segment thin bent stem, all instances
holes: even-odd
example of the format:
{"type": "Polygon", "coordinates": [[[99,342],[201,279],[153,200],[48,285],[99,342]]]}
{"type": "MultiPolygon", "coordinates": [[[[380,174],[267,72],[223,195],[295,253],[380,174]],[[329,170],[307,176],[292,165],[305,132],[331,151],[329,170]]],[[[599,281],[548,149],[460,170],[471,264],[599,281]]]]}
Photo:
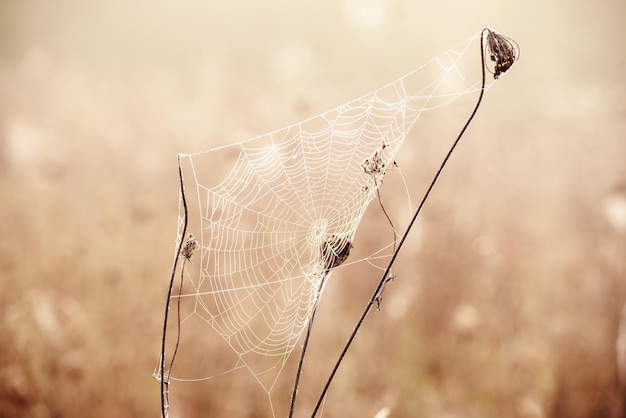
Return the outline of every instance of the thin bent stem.
{"type": "Polygon", "coordinates": [[[392,221],[383,204],[380,192],[380,189],[377,189],[377,195],[378,201],[382,211],[389,223],[392,229],[393,235],[393,243],[394,253],[396,249],[397,233],[395,227],[392,221]]]}
{"type": "Polygon", "coordinates": [[[179,296],[177,300],[177,336],[175,346],[171,358],[168,370],[168,382],[170,376],[180,343],[181,329],[180,330],[181,324],[181,298],[180,296],[182,293],[184,278],[185,267],[188,260],[188,258],[184,258],[181,270],[180,279],[180,284],[178,294],[179,296]]]}
{"type": "Polygon", "coordinates": [[[477,102],[471,114],[447,153],[423,197],[411,221],[407,227],[397,247],[394,252],[390,261],[371,298],[366,305],[365,309],[345,345],[319,397],[311,416],[313,418],[317,415],[318,411],[330,385],[338,369],[362,324],[374,304],[379,297],[382,290],[387,282],[393,265],[406,239],[422,209],[428,197],[458,143],[473,119],[479,107],[483,97],[485,88],[485,63],[484,32],[489,29],[484,29],[481,33],[481,41],[480,45],[481,51],[482,81],[480,92],[477,102]]]}
{"type": "Polygon", "coordinates": [[[309,321],[299,361],[297,368],[295,380],[291,398],[290,407],[288,418],[292,418],[295,409],[295,405],[297,393],[299,385],[299,381],[301,374],[309,340],[310,340],[310,335],[312,330],[313,322],[323,287],[325,282],[328,277],[329,272],[326,272],[323,277],[318,290],[316,300],[309,321]]]}
{"type": "Polygon", "coordinates": [[[184,212],[182,233],[177,250],[177,255],[174,259],[165,307],[161,346],[160,363],[160,378],[161,400],[161,408],[162,418],[167,418],[167,408],[169,404],[169,396],[165,394],[170,392],[166,391],[165,385],[169,385],[170,377],[169,369],[166,378],[165,373],[165,354],[166,336],[170,301],[179,257],[178,256],[181,252],[188,225],[188,212],[186,198],[184,188],[184,184],[180,156],[178,158],[178,165],[180,185],[180,189],[184,212]]]}

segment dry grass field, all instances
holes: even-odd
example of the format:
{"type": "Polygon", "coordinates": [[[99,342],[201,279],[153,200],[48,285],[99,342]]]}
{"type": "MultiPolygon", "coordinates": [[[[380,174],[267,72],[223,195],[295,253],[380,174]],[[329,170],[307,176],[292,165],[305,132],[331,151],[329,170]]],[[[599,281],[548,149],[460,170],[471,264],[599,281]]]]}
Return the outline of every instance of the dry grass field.
{"type": "MultiPolygon", "coordinates": [[[[307,118],[384,85],[489,25],[517,40],[522,58],[492,89],[433,193],[395,269],[396,279],[386,288],[381,312],[372,311],[332,385],[322,415],[329,417],[407,417],[452,418],[626,418],[625,391],[620,393],[616,349],[620,314],[626,301],[626,9],[623,0],[528,2],[514,6],[506,2],[417,2],[402,0],[176,2],[168,0],[148,1],[2,0],[0,8],[0,417],[159,417],[159,384],[151,377],[158,358],[164,305],[174,249],[178,212],[177,153],[197,151],[259,135],[307,118]]],[[[380,276],[358,263],[331,278],[321,302],[300,392],[297,416],[307,417],[323,382],[380,276]]],[[[469,110],[453,105],[407,140],[397,159],[416,203],[469,110]]],[[[183,385],[173,401],[180,417],[234,416],[263,417],[264,393],[231,379],[209,385],[183,385]]],[[[386,223],[374,204],[366,214],[355,239],[355,259],[377,248],[386,223]]],[[[406,194],[396,178],[382,188],[383,199],[400,226],[407,221],[406,194]]],[[[288,401],[289,385],[275,389],[274,396],[288,401]]]]}

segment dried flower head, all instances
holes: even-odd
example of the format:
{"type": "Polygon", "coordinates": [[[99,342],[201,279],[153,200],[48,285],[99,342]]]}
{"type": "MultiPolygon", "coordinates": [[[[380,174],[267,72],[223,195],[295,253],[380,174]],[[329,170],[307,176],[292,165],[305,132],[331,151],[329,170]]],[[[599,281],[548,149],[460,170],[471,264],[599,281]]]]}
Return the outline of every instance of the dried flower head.
{"type": "Polygon", "coordinates": [[[490,71],[494,74],[494,78],[498,79],[500,75],[508,71],[515,61],[519,59],[520,52],[519,47],[515,41],[490,29],[486,29],[487,35],[487,47],[490,59],[494,64],[494,68],[490,71]]]}
{"type": "Polygon", "coordinates": [[[328,272],[332,269],[339,266],[348,258],[350,251],[353,247],[352,243],[348,240],[335,235],[331,235],[328,240],[323,242],[322,247],[322,255],[321,253],[325,271],[328,272]]]}
{"type": "Polygon", "coordinates": [[[372,176],[383,176],[385,171],[385,165],[378,151],[376,151],[372,157],[367,159],[363,161],[362,166],[365,173],[372,176]]]}
{"type": "Polygon", "coordinates": [[[191,256],[200,249],[200,246],[195,238],[192,234],[189,234],[189,236],[181,250],[181,254],[185,259],[190,260],[191,256]]]}

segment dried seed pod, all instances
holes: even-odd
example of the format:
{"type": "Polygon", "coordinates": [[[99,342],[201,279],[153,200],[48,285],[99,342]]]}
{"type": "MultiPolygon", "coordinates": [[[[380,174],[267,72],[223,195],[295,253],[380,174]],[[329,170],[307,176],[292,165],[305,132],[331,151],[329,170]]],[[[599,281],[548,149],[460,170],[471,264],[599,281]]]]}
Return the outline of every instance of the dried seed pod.
{"type": "Polygon", "coordinates": [[[189,234],[189,236],[181,250],[181,254],[185,259],[190,260],[191,256],[196,252],[199,250],[200,246],[195,238],[192,234],[189,234]]]}
{"type": "Polygon", "coordinates": [[[325,271],[328,272],[332,269],[342,264],[348,257],[353,246],[349,240],[333,235],[328,240],[323,242],[322,247],[322,255],[325,271]]]}
{"type": "Polygon", "coordinates": [[[511,67],[515,61],[519,59],[520,52],[519,47],[515,41],[490,29],[486,29],[487,33],[487,48],[490,59],[494,64],[494,68],[489,70],[494,74],[494,78],[497,79],[511,67]]]}

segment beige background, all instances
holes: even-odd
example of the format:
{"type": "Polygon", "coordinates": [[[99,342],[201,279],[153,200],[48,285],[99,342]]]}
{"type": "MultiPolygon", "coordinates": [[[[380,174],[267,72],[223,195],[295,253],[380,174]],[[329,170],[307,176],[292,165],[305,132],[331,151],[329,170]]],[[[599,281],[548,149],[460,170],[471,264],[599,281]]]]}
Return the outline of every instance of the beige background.
{"type": "MultiPolygon", "coordinates": [[[[425,2],[393,0],[180,2],[168,1],[4,1],[0,3],[0,359],[0,416],[64,417],[159,416],[159,387],[151,376],[158,354],[162,313],[177,223],[176,153],[196,151],[258,135],[314,115],[381,86],[488,26],[517,40],[522,58],[492,89],[432,197],[396,269],[397,279],[386,289],[382,312],[372,313],[331,388],[323,416],[372,416],[387,407],[391,417],[625,417],[617,390],[616,343],[619,315],[626,298],[626,166],[625,33],[626,5],[623,1],[425,2]]],[[[333,278],[324,295],[299,400],[299,414],[306,416],[323,380],[379,277],[360,265],[333,278]]],[[[265,416],[266,397],[252,386],[232,382],[206,390],[188,386],[176,400],[181,416],[265,416]]],[[[403,151],[397,161],[412,184],[415,201],[467,111],[454,108],[403,151]]],[[[380,212],[371,207],[354,242],[361,256],[376,244],[380,212]]],[[[405,204],[405,195],[391,182],[384,195],[389,206],[405,204]]],[[[288,386],[275,389],[279,400],[288,392],[288,386]]]]}

